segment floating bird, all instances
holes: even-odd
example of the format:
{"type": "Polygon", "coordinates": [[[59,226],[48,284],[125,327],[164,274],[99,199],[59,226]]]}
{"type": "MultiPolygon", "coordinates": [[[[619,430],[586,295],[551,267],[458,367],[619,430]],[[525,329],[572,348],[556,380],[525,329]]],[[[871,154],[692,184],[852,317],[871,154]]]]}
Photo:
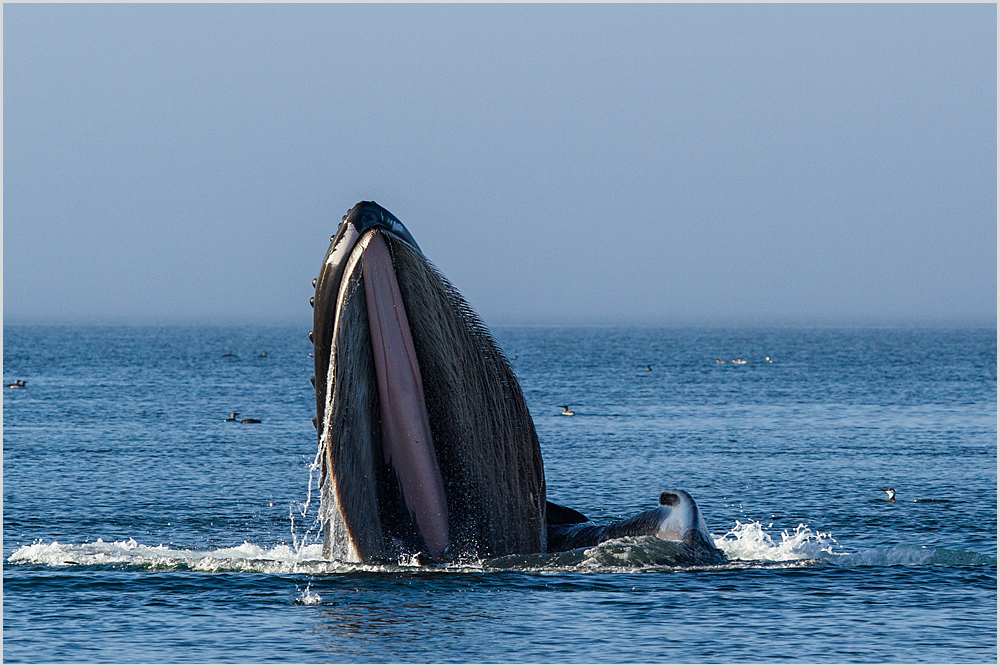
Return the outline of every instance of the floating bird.
{"type": "Polygon", "coordinates": [[[881,490],[888,494],[887,502],[896,502],[896,494],[894,488],[886,488],[881,490]]]}
{"type": "Polygon", "coordinates": [[[236,412],[232,412],[230,417],[223,420],[226,422],[238,422],[242,424],[252,424],[261,423],[261,420],[250,418],[246,418],[241,420],[237,418],[240,413],[236,412]]]}
{"type": "Polygon", "coordinates": [[[728,363],[724,360],[723,360],[716,358],[715,361],[718,364],[723,364],[728,363]]]}
{"type": "Polygon", "coordinates": [[[26,386],[26,384],[24,380],[17,379],[12,383],[6,386],[9,388],[22,388],[26,386]]]}
{"type": "Polygon", "coordinates": [[[268,356],[266,351],[265,351],[258,355],[256,355],[260,358],[265,358],[268,356]]]}
{"type": "Polygon", "coordinates": [[[745,364],[748,362],[745,360],[740,359],[742,358],[735,358],[737,359],[733,359],[731,363],[736,364],[745,364]]]}
{"type": "Polygon", "coordinates": [[[648,372],[652,370],[651,365],[647,365],[646,370],[648,372]]]}
{"type": "Polygon", "coordinates": [[[771,357],[767,356],[766,355],[765,360],[768,363],[772,363],[771,357]]]}
{"type": "Polygon", "coordinates": [[[228,351],[228,352],[222,355],[222,357],[236,357],[236,356],[232,351],[228,351]]]}
{"type": "Polygon", "coordinates": [[[568,405],[563,405],[563,410],[561,414],[567,416],[572,416],[576,413],[569,409],[568,405]]]}

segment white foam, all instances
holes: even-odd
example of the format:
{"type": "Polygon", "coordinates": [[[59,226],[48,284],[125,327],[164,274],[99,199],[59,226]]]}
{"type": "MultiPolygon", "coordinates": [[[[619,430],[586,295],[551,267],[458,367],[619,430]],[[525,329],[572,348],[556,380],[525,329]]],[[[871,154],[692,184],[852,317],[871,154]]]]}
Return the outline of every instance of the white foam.
{"type": "Polygon", "coordinates": [[[313,571],[317,561],[322,561],[322,544],[305,545],[297,550],[284,544],[266,548],[245,542],[239,546],[210,550],[175,549],[161,545],[157,546],[142,545],[135,540],[105,542],[100,538],[94,542],[78,544],[45,543],[41,541],[17,549],[7,560],[11,563],[62,566],[81,565],[90,566],[113,565],[159,570],[186,569],[211,572],[228,570],[277,573],[313,571]]]}
{"type": "MultiPolygon", "coordinates": [[[[305,544],[296,549],[286,544],[266,547],[246,542],[238,546],[207,550],[176,549],[164,546],[147,546],[132,540],[107,542],[99,540],[76,545],[40,541],[16,549],[8,559],[8,563],[56,567],[79,566],[111,566],[160,571],[185,570],[204,572],[216,572],[225,571],[276,574],[320,574],[362,572],[407,571],[421,568],[415,558],[401,559],[399,564],[364,564],[323,558],[323,545],[319,543],[305,544]]],[[[480,563],[447,565],[439,570],[483,571],[480,563]]],[[[310,593],[300,601],[304,604],[314,604],[310,593]]]]}
{"type": "MultiPolygon", "coordinates": [[[[386,566],[369,566],[323,559],[322,543],[266,546],[245,542],[236,546],[209,550],[177,549],[161,545],[155,546],[144,545],[133,539],[106,542],[99,538],[94,542],[79,544],[47,543],[40,541],[18,548],[8,559],[9,563],[54,566],[117,566],[155,570],[188,570],[208,572],[229,571],[279,573],[316,573],[374,569],[379,570],[386,566]]],[[[744,523],[737,521],[733,529],[721,537],[713,536],[715,543],[731,560],[776,562],[823,558],[834,554],[835,540],[827,534],[812,531],[804,525],[798,526],[792,534],[783,530],[777,543],[759,522],[744,523]]],[[[665,556],[659,552],[671,546],[669,542],[626,539],[610,542],[586,551],[584,562],[575,564],[587,567],[624,567],[661,562],[665,556]]],[[[400,559],[399,568],[420,567],[416,560],[400,559]]],[[[467,563],[455,569],[464,569],[472,564],[467,563]]],[[[539,556],[547,561],[550,556],[539,556]]]]}
{"type": "Polygon", "coordinates": [[[779,542],[775,541],[767,531],[774,525],[770,524],[765,528],[758,520],[745,523],[737,520],[734,528],[720,537],[713,536],[716,547],[723,551],[728,558],[747,561],[764,561],[781,562],[799,560],[827,558],[832,555],[840,555],[833,550],[839,546],[831,534],[813,531],[805,524],[799,524],[793,533],[782,529],[779,542]]]}
{"type": "MultiPolygon", "coordinates": [[[[428,569],[420,566],[417,558],[401,558],[398,564],[359,564],[323,559],[322,544],[308,544],[296,549],[286,544],[266,547],[246,542],[236,546],[210,550],[176,549],[165,546],[146,546],[133,539],[106,542],[101,539],[79,545],[40,541],[18,548],[8,559],[8,563],[54,567],[107,566],[159,571],[186,570],[204,572],[226,571],[275,574],[330,574],[334,573],[424,571],[463,573],[496,570],[610,572],[655,570],[668,567],[674,570],[678,545],[647,536],[613,540],[592,548],[560,553],[505,557],[489,563],[473,562],[450,563],[428,569]]],[[[908,546],[879,547],[854,553],[841,552],[839,543],[828,534],[814,531],[802,523],[793,531],[782,530],[777,540],[768,533],[773,524],[737,522],[733,529],[722,536],[712,536],[716,545],[731,560],[711,568],[776,567],[799,567],[818,560],[845,567],[940,564],[996,566],[996,558],[975,553],[908,546]]],[[[307,587],[297,600],[302,605],[320,604],[322,600],[307,587]]]]}

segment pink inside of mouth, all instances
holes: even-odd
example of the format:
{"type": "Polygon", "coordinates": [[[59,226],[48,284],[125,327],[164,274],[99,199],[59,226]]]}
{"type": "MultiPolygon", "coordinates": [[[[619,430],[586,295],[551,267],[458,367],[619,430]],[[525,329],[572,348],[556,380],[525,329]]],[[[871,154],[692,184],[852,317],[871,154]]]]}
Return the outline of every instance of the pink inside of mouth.
{"type": "Polygon", "coordinates": [[[406,314],[389,251],[382,234],[374,234],[363,253],[363,273],[372,345],[379,393],[384,458],[396,472],[405,503],[432,557],[441,557],[448,543],[448,513],[442,480],[436,457],[424,398],[423,385],[406,314]]]}

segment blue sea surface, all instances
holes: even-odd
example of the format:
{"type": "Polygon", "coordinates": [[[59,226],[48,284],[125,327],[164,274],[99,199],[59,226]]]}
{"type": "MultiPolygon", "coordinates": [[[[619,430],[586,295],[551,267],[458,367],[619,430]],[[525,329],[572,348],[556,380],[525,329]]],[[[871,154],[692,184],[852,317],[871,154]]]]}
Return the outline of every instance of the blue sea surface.
{"type": "Polygon", "coordinates": [[[679,487],[692,493],[729,562],[720,566],[667,566],[658,556],[656,538],[618,540],[562,558],[539,557],[437,566],[363,566],[323,560],[317,514],[312,353],[304,328],[5,326],[3,336],[3,657],[5,662],[979,662],[997,660],[997,329],[773,329],[497,328],[493,332],[519,377],[541,441],[549,499],[604,521],[655,506],[660,490],[679,487]],[[235,411],[261,424],[224,422],[235,411]],[[887,502],[886,486],[896,488],[897,502],[887,502]],[[5,388],[19,377],[26,387],[5,388]]]}

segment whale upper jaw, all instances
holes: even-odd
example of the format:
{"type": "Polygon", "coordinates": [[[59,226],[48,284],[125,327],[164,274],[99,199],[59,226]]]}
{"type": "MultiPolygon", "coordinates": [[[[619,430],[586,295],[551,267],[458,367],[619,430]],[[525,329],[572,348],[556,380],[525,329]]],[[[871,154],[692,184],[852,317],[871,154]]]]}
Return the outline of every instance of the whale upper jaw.
{"type": "Polygon", "coordinates": [[[355,205],[344,218],[341,226],[350,226],[356,229],[358,233],[362,234],[372,228],[378,228],[404,241],[418,251],[421,251],[414,238],[403,224],[391,213],[373,201],[362,201],[355,205]]]}

